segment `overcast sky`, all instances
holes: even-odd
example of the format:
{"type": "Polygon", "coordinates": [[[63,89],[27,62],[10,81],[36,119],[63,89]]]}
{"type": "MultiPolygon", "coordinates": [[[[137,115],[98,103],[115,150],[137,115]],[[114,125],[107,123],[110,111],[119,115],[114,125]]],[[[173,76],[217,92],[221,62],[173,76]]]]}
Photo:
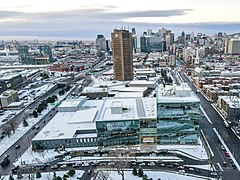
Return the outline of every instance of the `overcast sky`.
{"type": "Polygon", "coordinates": [[[171,29],[178,35],[183,30],[188,33],[192,31],[206,33],[210,35],[215,32],[222,31],[228,33],[236,32],[240,30],[240,0],[151,0],[77,0],[1,0],[0,13],[0,36],[25,36],[70,38],[90,39],[94,39],[98,33],[110,38],[110,32],[115,28],[119,28],[123,27],[130,28],[135,27],[140,35],[144,30],[151,28],[155,31],[163,27],[171,29]]]}

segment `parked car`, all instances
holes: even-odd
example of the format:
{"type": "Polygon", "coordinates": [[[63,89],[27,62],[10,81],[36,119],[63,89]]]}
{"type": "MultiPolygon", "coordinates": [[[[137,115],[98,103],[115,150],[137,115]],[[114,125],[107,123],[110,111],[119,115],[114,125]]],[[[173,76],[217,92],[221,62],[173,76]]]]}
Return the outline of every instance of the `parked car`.
{"type": "Polygon", "coordinates": [[[147,164],[143,162],[138,165],[142,166],[145,166],[147,164]]]}
{"type": "Polygon", "coordinates": [[[89,163],[86,162],[81,165],[84,167],[90,166],[89,165],[89,163]]]}
{"type": "Polygon", "coordinates": [[[153,162],[148,163],[149,166],[155,166],[155,163],[153,162]]]}
{"type": "Polygon", "coordinates": [[[74,163],[73,168],[79,168],[81,166],[79,164],[75,164],[74,163]]]}
{"type": "Polygon", "coordinates": [[[230,156],[228,152],[225,152],[225,156],[227,157],[231,157],[230,156]]]}
{"type": "Polygon", "coordinates": [[[68,165],[64,164],[60,166],[60,168],[64,168],[63,169],[68,167],[66,166],[68,165]]]}
{"type": "Polygon", "coordinates": [[[51,165],[51,169],[58,169],[58,166],[57,165],[53,165],[52,167],[51,165]]]}
{"type": "Polygon", "coordinates": [[[194,168],[188,168],[189,171],[194,171],[194,168]]]}
{"type": "Polygon", "coordinates": [[[163,163],[162,163],[158,166],[163,167],[167,166],[163,163]]]}

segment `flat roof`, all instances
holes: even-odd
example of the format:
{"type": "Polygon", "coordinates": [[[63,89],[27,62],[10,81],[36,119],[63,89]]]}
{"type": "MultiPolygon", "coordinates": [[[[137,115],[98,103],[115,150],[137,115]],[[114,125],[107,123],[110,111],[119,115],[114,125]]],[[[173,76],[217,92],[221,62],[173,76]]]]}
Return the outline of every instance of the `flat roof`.
{"type": "Polygon", "coordinates": [[[78,101],[66,101],[68,102],[63,101],[59,106],[60,108],[73,107],[77,107],[78,106],[80,102],[78,101]]]}
{"type": "Polygon", "coordinates": [[[223,99],[228,103],[230,108],[240,108],[240,98],[239,98],[236,96],[218,96],[223,99]]]}
{"type": "Polygon", "coordinates": [[[96,125],[95,121],[106,121],[131,120],[143,118],[157,118],[157,113],[156,98],[107,98],[109,99],[95,100],[88,100],[82,105],[78,111],[74,112],[58,112],[44,128],[34,137],[33,141],[40,140],[65,139],[80,137],[96,137],[96,125]],[[123,108],[120,113],[112,114],[111,109],[114,104],[118,108],[123,108]]]}
{"type": "Polygon", "coordinates": [[[68,122],[68,124],[72,124],[89,122],[93,122],[95,117],[98,110],[95,108],[90,108],[92,109],[87,109],[79,111],[76,111],[72,117],[68,122]]]}
{"type": "Polygon", "coordinates": [[[33,139],[34,140],[61,139],[74,138],[74,136],[77,130],[96,130],[96,126],[92,119],[86,119],[90,117],[89,116],[83,117],[85,116],[78,116],[81,114],[81,110],[76,112],[58,112],[52,119],[33,139]],[[77,117],[79,117],[78,121],[77,117]]]}
{"type": "Polygon", "coordinates": [[[120,89],[119,88],[119,92],[143,92],[147,90],[149,88],[145,87],[124,87],[120,89]]]}
{"type": "Polygon", "coordinates": [[[143,118],[156,118],[157,111],[156,104],[156,98],[137,98],[133,97],[135,98],[110,98],[106,99],[103,105],[102,110],[96,120],[99,121],[107,121],[126,120],[131,120],[143,118]],[[112,103],[115,102],[120,102],[121,101],[123,110],[119,113],[112,113],[112,103]]]}
{"type": "Polygon", "coordinates": [[[157,89],[157,102],[160,103],[175,103],[192,102],[200,102],[199,98],[191,91],[190,87],[183,85],[185,86],[170,86],[168,85],[164,87],[162,86],[158,86],[157,89]],[[174,92],[174,88],[178,91],[180,91],[179,94],[183,94],[183,96],[176,96],[174,92]],[[186,90],[186,94],[185,92],[186,90]]]}
{"type": "Polygon", "coordinates": [[[23,102],[19,101],[21,102],[13,102],[8,105],[8,107],[15,106],[19,106],[23,104],[23,102]]]}
{"type": "Polygon", "coordinates": [[[115,96],[113,97],[126,97],[124,98],[131,97],[143,97],[143,92],[116,92],[115,96]]]}
{"type": "Polygon", "coordinates": [[[106,87],[107,88],[93,87],[85,87],[82,92],[83,93],[87,93],[100,92],[108,92],[108,88],[106,87]]]}
{"type": "Polygon", "coordinates": [[[62,102],[59,106],[60,108],[73,107],[77,107],[85,97],[86,96],[81,96],[83,97],[80,97],[76,99],[68,99],[62,102]]]}
{"type": "Polygon", "coordinates": [[[132,84],[144,84],[149,85],[149,84],[153,85],[156,84],[156,81],[152,81],[142,80],[134,80],[130,82],[130,86],[132,84]]]}

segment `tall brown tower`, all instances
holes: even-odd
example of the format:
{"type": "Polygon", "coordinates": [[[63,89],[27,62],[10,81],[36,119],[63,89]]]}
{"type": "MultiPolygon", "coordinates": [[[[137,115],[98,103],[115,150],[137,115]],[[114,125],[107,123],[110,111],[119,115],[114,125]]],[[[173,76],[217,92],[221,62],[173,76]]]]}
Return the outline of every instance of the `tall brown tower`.
{"type": "Polygon", "coordinates": [[[126,81],[132,80],[133,78],[133,61],[132,42],[132,33],[126,30],[119,30],[115,29],[114,32],[111,33],[112,45],[113,60],[114,78],[115,80],[126,81]]]}

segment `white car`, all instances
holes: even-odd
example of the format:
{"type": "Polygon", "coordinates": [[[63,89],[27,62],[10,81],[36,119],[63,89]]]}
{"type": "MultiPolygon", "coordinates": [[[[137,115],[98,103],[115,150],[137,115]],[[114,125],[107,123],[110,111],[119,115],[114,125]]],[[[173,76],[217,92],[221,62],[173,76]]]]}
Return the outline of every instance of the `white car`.
{"type": "Polygon", "coordinates": [[[63,158],[64,161],[72,159],[71,158],[71,156],[65,156],[67,157],[63,158]]]}
{"type": "Polygon", "coordinates": [[[155,163],[153,162],[148,163],[149,166],[155,166],[155,163]]]}
{"type": "Polygon", "coordinates": [[[181,173],[185,173],[185,170],[182,169],[178,171],[181,173]]]}
{"type": "Polygon", "coordinates": [[[146,164],[143,162],[138,165],[142,166],[145,166],[146,164]]]}
{"type": "Polygon", "coordinates": [[[190,171],[194,171],[194,169],[192,168],[187,169],[190,171]]]}
{"type": "Polygon", "coordinates": [[[114,166],[116,164],[113,162],[109,162],[108,165],[110,166],[114,166]]]}
{"type": "Polygon", "coordinates": [[[84,167],[88,167],[89,165],[90,164],[86,162],[81,165],[84,167]]]}
{"type": "Polygon", "coordinates": [[[67,166],[68,165],[64,164],[59,167],[61,168],[67,168],[67,166]]]}

